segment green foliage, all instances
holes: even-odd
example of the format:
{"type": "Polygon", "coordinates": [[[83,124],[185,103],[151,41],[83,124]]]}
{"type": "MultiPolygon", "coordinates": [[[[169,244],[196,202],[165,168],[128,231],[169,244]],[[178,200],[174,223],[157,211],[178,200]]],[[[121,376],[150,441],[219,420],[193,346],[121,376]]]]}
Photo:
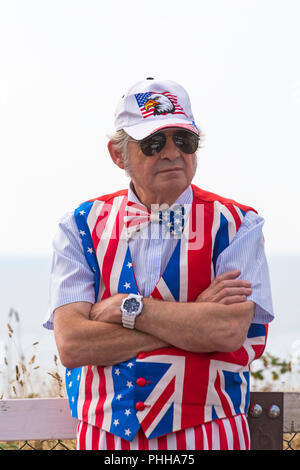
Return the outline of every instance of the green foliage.
{"type": "Polygon", "coordinates": [[[282,360],[275,356],[269,353],[264,354],[259,360],[262,364],[263,368],[256,370],[251,370],[251,375],[254,379],[262,381],[265,380],[265,373],[270,372],[273,381],[279,380],[282,375],[286,373],[291,372],[291,361],[282,360]]]}

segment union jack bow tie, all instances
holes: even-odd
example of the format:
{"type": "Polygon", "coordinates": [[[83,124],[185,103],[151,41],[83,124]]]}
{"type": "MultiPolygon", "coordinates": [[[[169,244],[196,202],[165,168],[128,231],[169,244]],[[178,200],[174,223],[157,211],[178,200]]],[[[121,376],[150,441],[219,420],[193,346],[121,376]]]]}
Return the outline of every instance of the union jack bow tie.
{"type": "Polygon", "coordinates": [[[183,205],[176,205],[169,208],[159,210],[159,205],[153,205],[155,209],[151,211],[141,204],[128,201],[125,211],[124,219],[128,237],[131,238],[139,233],[140,231],[151,223],[157,223],[162,226],[164,233],[172,234],[177,237],[180,236],[184,228],[184,219],[185,209],[183,205]]]}

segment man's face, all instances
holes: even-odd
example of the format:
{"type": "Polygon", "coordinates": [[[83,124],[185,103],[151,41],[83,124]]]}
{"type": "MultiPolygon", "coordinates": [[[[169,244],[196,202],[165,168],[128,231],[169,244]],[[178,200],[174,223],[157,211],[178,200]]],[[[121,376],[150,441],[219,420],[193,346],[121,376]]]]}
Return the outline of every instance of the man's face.
{"type": "Polygon", "coordinates": [[[138,196],[142,196],[146,195],[147,202],[156,203],[168,202],[172,195],[177,198],[190,184],[196,171],[196,154],[187,154],[181,151],[174,143],[172,136],[179,129],[174,128],[163,130],[163,132],[167,138],[166,143],[162,150],[157,154],[153,156],[145,156],[138,143],[133,142],[129,142],[128,147],[128,155],[127,170],[132,180],[138,196]]]}

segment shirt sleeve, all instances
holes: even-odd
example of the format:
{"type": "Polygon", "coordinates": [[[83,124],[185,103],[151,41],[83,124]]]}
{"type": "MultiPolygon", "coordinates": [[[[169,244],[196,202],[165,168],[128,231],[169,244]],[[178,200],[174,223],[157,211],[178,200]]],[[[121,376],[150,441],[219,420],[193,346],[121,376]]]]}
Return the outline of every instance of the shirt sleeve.
{"type": "Polygon", "coordinates": [[[262,231],[264,219],[252,211],[248,211],[245,216],[241,225],[238,231],[227,248],[219,255],[216,265],[216,276],[232,270],[240,270],[240,278],[251,282],[252,293],[246,300],[252,300],[256,305],[253,323],[265,324],[271,322],[274,317],[269,272],[264,246],[264,240],[262,231]]]}
{"type": "Polygon", "coordinates": [[[53,315],[56,308],[70,303],[83,301],[93,303],[95,303],[94,274],[87,262],[83,251],[81,239],[78,230],[73,213],[69,212],[60,219],[57,232],[53,240],[53,252],[52,265],[50,279],[49,306],[46,317],[42,325],[48,329],[53,329],[53,315]]]}

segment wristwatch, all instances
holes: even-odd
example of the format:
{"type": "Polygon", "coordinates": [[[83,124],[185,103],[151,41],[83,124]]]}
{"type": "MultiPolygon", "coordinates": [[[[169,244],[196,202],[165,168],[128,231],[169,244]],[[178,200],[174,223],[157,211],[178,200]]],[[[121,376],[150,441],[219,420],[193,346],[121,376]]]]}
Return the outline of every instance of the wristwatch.
{"type": "Polygon", "coordinates": [[[142,296],[135,294],[129,294],[123,301],[121,307],[122,317],[122,321],[123,327],[127,328],[134,329],[136,317],[141,313],[143,307],[142,296]]]}

